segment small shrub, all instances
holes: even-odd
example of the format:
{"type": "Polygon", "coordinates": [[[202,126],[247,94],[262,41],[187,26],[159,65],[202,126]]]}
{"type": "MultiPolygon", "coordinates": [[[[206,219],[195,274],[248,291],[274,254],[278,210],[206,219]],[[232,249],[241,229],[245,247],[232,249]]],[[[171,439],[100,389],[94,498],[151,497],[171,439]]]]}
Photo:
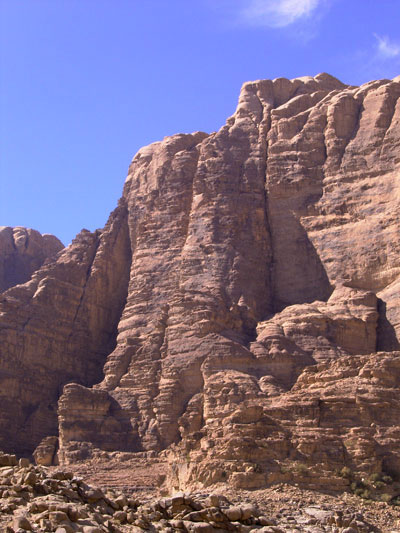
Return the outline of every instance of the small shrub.
{"type": "Polygon", "coordinates": [[[381,479],[381,474],[377,473],[373,473],[372,475],[371,473],[370,480],[375,483],[380,481],[381,479]]]}
{"type": "Polygon", "coordinates": [[[393,478],[389,475],[385,475],[382,477],[382,481],[387,484],[392,484],[393,482],[393,478]]]}
{"type": "Polygon", "coordinates": [[[352,472],[350,468],[346,466],[345,466],[340,470],[339,474],[341,477],[348,478],[348,479],[352,477],[352,472]]]}
{"type": "Polygon", "coordinates": [[[392,499],[392,495],[388,494],[389,493],[385,493],[380,495],[380,499],[382,502],[389,503],[392,499]]]}
{"type": "Polygon", "coordinates": [[[354,493],[358,487],[358,483],[354,481],[353,481],[350,486],[350,488],[354,493]]]}
{"type": "Polygon", "coordinates": [[[308,466],[303,463],[296,463],[293,468],[294,471],[299,474],[304,475],[308,475],[309,471],[308,466]]]}

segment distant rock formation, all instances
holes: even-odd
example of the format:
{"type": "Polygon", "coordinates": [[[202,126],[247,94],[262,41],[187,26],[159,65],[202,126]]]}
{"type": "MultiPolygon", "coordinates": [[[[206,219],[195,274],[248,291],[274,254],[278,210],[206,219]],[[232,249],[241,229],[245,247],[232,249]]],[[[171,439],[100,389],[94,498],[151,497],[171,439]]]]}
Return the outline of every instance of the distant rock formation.
{"type": "Polygon", "coordinates": [[[42,266],[45,260],[53,256],[64,247],[57,237],[49,234],[41,234],[34,230],[21,227],[10,227],[0,226],[0,292],[1,292],[15,285],[27,282],[35,271],[42,266]]]}
{"type": "Polygon", "coordinates": [[[126,208],[122,206],[115,210],[103,231],[92,233],[83,229],[70,246],[61,251],[56,261],[50,262],[34,273],[31,280],[25,284],[15,286],[0,294],[0,345],[1,349],[0,396],[0,439],[5,449],[13,449],[18,453],[30,453],[44,437],[57,434],[57,402],[64,384],[73,381],[89,386],[102,379],[102,369],[107,355],[114,348],[117,325],[126,297],[130,258],[130,248],[126,220],[126,208]]]}
{"type": "Polygon", "coordinates": [[[46,436],[59,435],[59,461],[74,462],[100,450],[133,452],[166,450],[172,464],[170,485],[181,488],[226,481],[242,489],[295,478],[314,487],[325,483],[341,488],[346,481],[337,474],[344,467],[369,473],[400,472],[400,447],[398,438],[400,301],[400,234],[398,230],[400,159],[400,79],[374,81],[359,87],[347,86],[325,73],[315,77],[255,81],[243,86],[236,112],[218,132],[174,135],[140,150],[132,162],[120,204],[103,231],[82,233],[53,263],[38,270],[29,283],[4,292],[1,304],[2,380],[0,384],[0,448],[31,451],[46,436]],[[312,476],[313,465],[318,464],[318,476],[312,476]]]}

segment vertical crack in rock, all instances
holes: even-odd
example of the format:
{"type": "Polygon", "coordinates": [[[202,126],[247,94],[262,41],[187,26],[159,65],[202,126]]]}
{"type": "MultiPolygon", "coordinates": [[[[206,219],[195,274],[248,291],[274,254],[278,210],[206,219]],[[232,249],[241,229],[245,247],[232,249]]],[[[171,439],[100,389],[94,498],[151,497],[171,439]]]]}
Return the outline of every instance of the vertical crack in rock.
{"type": "Polygon", "coordinates": [[[341,168],[344,154],[349,143],[356,135],[359,125],[362,107],[362,103],[358,102],[354,97],[354,91],[350,91],[340,94],[331,98],[327,111],[327,125],[324,132],[326,151],[325,172],[331,174],[335,174],[341,168]]]}
{"type": "MultiPolygon", "coordinates": [[[[293,99],[283,103],[271,112],[272,122],[268,137],[269,150],[267,180],[268,210],[273,242],[274,258],[274,266],[273,270],[275,310],[279,311],[289,304],[328,298],[332,290],[324,268],[303,224],[303,218],[322,195],[323,187],[323,167],[326,157],[323,132],[326,121],[325,114],[317,103],[326,96],[327,91],[321,90],[311,94],[302,94],[293,99]],[[311,111],[304,116],[304,110],[311,106],[311,111]],[[289,261],[288,253],[289,249],[292,255],[289,261]]],[[[283,99],[277,98],[278,103],[283,99]]]]}
{"type": "Polygon", "coordinates": [[[379,153],[379,157],[382,158],[382,155],[386,148],[390,149],[391,141],[394,140],[390,138],[394,127],[397,125],[399,119],[400,95],[400,83],[398,83],[397,92],[393,95],[389,93],[387,96],[389,111],[387,115],[385,131],[382,141],[381,147],[379,153]]]}
{"type": "Polygon", "coordinates": [[[387,313],[387,306],[386,302],[379,298],[378,301],[378,310],[379,316],[377,326],[377,332],[376,351],[385,351],[387,352],[399,350],[400,346],[398,338],[398,334],[395,328],[392,323],[388,320],[387,313]]]}
{"type": "Polygon", "coordinates": [[[78,304],[77,304],[75,313],[72,320],[71,326],[71,330],[67,343],[75,333],[75,326],[85,298],[86,294],[86,290],[90,277],[92,270],[94,260],[100,244],[100,239],[96,232],[94,236],[95,241],[94,244],[89,261],[89,265],[87,269],[85,280],[84,284],[81,289],[81,293],[78,304]]]}

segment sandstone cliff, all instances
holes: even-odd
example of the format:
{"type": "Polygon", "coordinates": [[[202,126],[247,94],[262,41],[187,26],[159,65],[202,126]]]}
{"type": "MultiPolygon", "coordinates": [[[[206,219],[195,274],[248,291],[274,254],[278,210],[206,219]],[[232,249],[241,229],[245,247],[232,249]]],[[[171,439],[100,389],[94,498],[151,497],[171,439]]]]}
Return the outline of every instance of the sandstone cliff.
{"type": "Polygon", "coordinates": [[[54,236],[49,234],[41,234],[35,230],[18,227],[13,228],[1,226],[0,229],[0,292],[1,292],[15,285],[27,282],[33,273],[42,266],[45,260],[52,257],[63,248],[63,244],[54,236]]]}
{"type": "Polygon", "coordinates": [[[130,250],[126,224],[126,209],[121,202],[102,232],[93,233],[83,230],[68,248],[64,249],[57,258],[36,271],[29,282],[9,289],[0,295],[0,395],[1,399],[0,418],[0,439],[3,447],[21,453],[31,452],[44,436],[57,434],[57,401],[65,383],[73,381],[89,386],[101,379],[105,357],[115,345],[115,333],[121,310],[125,302],[130,250]]]}
{"type": "MultiPolygon", "coordinates": [[[[400,471],[396,413],[399,402],[399,351],[400,319],[397,289],[400,283],[400,236],[398,231],[400,119],[400,78],[371,82],[360,87],[347,86],[325,73],[315,77],[255,81],[243,85],[237,110],[219,132],[172,136],[140,150],[131,163],[121,202],[103,232],[81,234],[51,265],[42,267],[27,284],[5,292],[1,303],[2,367],[0,425],[3,449],[33,449],[44,436],[60,434],[60,460],[72,463],[97,451],[166,452],[172,466],[170,484],[181,487],[227,481],[239,487],[254,487],[299,475],[298,463],[308,470],[302,481],[314,485],[325,481],[345,466],[360,472],[400,471]],[[318,483],[310,472],[318,462],[318,483]],[[65,383],[58,407],[58,430],[55,407],[65,383]]],[[[347,482],[336,475],[338,488],[347,482]]]]}

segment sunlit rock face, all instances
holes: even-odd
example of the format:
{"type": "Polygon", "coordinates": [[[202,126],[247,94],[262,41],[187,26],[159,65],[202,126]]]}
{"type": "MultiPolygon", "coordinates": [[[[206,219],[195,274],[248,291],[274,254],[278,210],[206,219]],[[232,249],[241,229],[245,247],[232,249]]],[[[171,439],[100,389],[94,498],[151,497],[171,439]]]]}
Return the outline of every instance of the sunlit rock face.
{"type": "Polygon", "coordinates": [[[216,134],[174,135],[140,150],[131,163],[120,204],[103,231],[82,234],[50,265],[42,267],[28,284],[4,292],[2,307],[2,363],[5,373],[0,388],[5,400],[0,406],[0,426],[10,429],[7,439],[14,446],[35,447],[44,436],[60,435],[59,459],[70,463],[98,450],[134,452],[166,450],[172,464],[170,483],[180,488],[226,480],[238,487],[255,487],[301,475],[291,464],[319,465],[318,482],[309,472],[305,479],[309,485],[344,483],[332,475],[346,465],[362,471],[400,470],[396,415],[400,398],[398,387],[400,319],[398,289],[400,285],[400,234],[398,230],[400,159],[400,79],[374,81],[360,87],[347,86],[325,73],[315,77],[255,81],[243,85],[236,112],[216,134]],[[15,395],[10,400],[6,380],[12,380],[15,395]]]}

